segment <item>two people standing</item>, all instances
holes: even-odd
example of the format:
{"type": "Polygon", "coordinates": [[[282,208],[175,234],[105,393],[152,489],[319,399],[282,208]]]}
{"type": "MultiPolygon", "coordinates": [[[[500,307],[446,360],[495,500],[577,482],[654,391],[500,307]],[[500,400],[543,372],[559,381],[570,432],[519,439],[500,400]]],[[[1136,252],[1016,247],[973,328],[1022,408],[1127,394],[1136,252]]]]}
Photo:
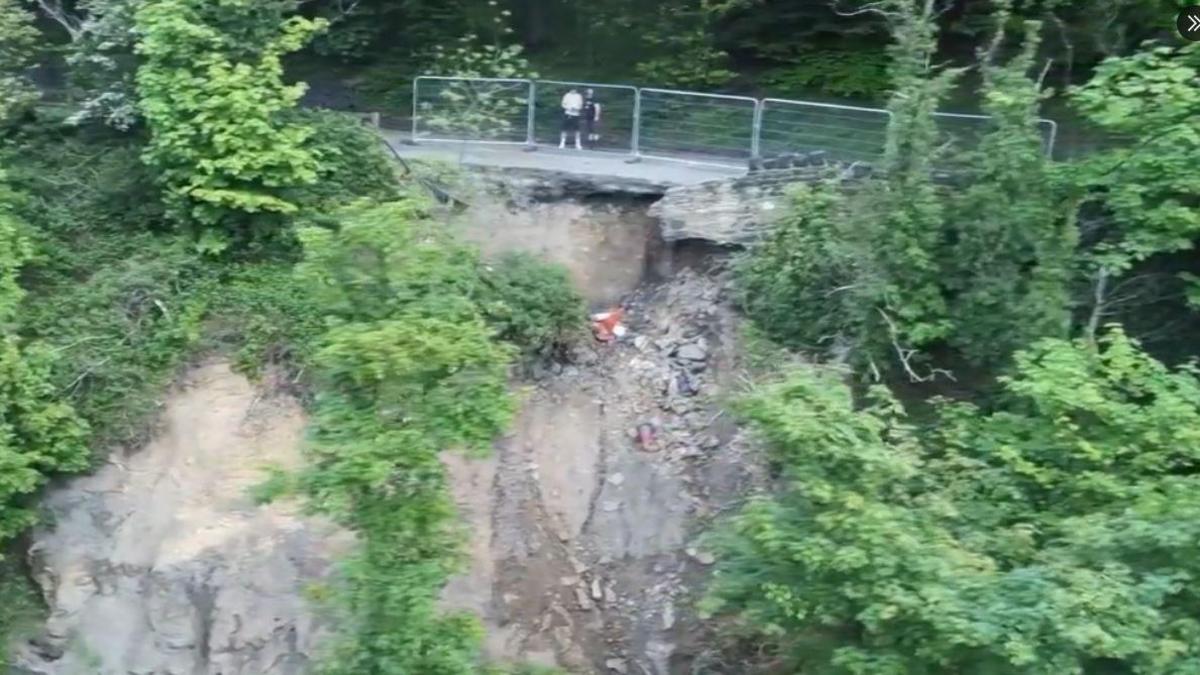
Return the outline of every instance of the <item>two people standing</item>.
{"type": "Polygon", "coordinates": [[[589,148],[593,146],[600,136],[597,132],[601,114],[600,104],[595,100],[594,89],[585,89],[585,95],[581,94],[576,88],[572,87],[563,97],[561,103],[563,114],[559,148],[565,148],[569,133],[573,135],[576,150],[583,150],[582,138],[586,137],[589,148]]]}

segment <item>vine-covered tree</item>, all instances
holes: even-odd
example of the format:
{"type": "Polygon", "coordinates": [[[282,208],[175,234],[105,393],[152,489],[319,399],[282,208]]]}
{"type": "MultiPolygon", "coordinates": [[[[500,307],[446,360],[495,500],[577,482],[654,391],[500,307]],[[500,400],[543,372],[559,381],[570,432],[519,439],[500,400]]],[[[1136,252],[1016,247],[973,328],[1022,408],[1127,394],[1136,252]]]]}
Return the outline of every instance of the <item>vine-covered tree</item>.
{"type": "Polygon", "coordinates": [[[997,29],[989,46],[981,54],[983,112],[991,117],[988,130],[958,170],[970,183],[959,193],[950,195],[948,210],[952,243],[943,255],[943,283],[954,325],[951,343],[979,365],[1000,365],[1015,351],[1042,337],[1067,337],[1070,329],[1070,288],[1076,271],[1077,225],[1073,214],[1078,205],[1068,197],[1059,175],[1045,149],[1045,136],[1038,123],[1040,101],[1045,97],[1040,76],[1033,77],[1041,24],[1028,21],[1024,26],[1022,51],[1006,63],[997,63],[997,53],[1005,44],[1005,26],[1010,18],[1008,3],[1002,2],[994,18],[997,29]]]}

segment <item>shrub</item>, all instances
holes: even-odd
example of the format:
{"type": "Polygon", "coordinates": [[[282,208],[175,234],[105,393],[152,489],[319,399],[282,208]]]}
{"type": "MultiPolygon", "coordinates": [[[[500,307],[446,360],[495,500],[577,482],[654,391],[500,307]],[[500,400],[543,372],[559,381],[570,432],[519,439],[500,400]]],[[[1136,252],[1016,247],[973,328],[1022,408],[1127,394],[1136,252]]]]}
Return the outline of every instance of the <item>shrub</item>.
{"type": "Polygon", "coordinates": [[[514,253],[502,257],[494,263],[483,265],[480,274],[484,287],[481,302],[486,319],[497,332],[498,337],[515,345],[526,353],[543,354],[564,343],[573,331],[581,327],[586,310],[583,300],[573,288],[564,268],[543,261],[526,253],[514,253]]]}
{"type": "Polygon", "coordinates": [[[317,178],[314,184],[296,189],[295,201],[310,213],[323,213],[359,198],[380,201],[389,201],[399,197],[399,188],[391,162],[382,150],[380,137],[349,115],[328,111],[303,110],[290,113],[288,119],[310,130],[305,146],[317,161],[317,178]]]}
{"type": "Polygon", "coordinates": [[[452,241],[438,224],[424,220],[424,203],[411,199],[387,204],[358,204],[338,212],[338,229],[305,228],[300,234],[306,256],[297,268],[296,281],[311,295],[328,328],[319,338],[313,360],[318,388],[308,466],[296,482],[313,508],[360,532],[363,543],[334,586],[333,605],[341,631],[328,658],[317,670],[326,675],[370,673],[430,673],[464,675],[476,672],[481,629],[471,616],[438,614],[437,594],[460,558],[460,538],[438,453],[448,448],[484,451],[510,421],[514,405],[507,392],[507,373],[513,349],[499,343],[478,309],[481,289],[478,255],[452,241]]]}
{"type": "Polygon", "coordinates": [[[303,93],[303,85],[284,84],[282,57],[301,48],[323,24],[299,17],[283,18],[279,11],[265,11],[253,0],[155,0],[141,4],[135,15],[141,38],[136,50],[143,60],[137,71],[137,88],[151,137],[144,159],[157,170],[169,211],[177,221],[197,231],[204,251],[221,254],[233,241],[261,243],[278,239],[297,206],[285,194],[289,188],[315,183],[317,176],[316,160],[305,147],[310,131],[304,126],[285,122],[280,114],[293,108],[303,93]]]}
{"type": "Polygon", "coordinates": [[[851,49],[823,47],[819,48],[804,48],[785,65],[775,67],[759,75],[758,82],[774,96],[794,95],[799,96],[817,91],[830,96],[869,99],[875,99],[884,95],[890,85],[887,54],[881,49],[851,49]]]}

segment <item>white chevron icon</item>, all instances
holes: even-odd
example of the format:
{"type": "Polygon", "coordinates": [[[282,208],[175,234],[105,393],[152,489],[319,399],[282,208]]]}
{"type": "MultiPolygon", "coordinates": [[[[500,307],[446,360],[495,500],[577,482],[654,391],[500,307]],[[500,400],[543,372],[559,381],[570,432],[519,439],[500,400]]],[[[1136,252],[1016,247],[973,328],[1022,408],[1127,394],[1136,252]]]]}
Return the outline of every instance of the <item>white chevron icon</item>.
{"type": "Polygon", "coordinates": [[[1193,15],[1188,15],[1188,19],[1190,23],[1187,29],[1188,32],[1193,32],[1200,31],[1200,17],[1193,15]]]}

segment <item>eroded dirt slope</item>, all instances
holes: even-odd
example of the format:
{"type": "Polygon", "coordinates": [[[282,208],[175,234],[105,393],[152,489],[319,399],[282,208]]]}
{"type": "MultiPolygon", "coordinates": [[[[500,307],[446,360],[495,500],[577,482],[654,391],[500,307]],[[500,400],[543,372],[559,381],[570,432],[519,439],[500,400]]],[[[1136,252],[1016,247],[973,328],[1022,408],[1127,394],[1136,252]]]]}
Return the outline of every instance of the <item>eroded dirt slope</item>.
{"type": "Polygon", "coordinates": [[[472,610],[484,618],[488,631],[487,656],[502,661],[525,661],[558,666],[577,673],[665,674],[687,672],[697,648],[687,637],[697,632],[692,605],[713,558],[693,544],[704,523],[761,478],[742,438],[721,409],[721,394],[734,389],[736,320],[725,299],[727,275],[686,269],[669,275],[670,260],[658,259],[646,220],[616,211],[557,203],[540,205],[543,227],[560,232],[540,237],[507,228],[505,218],[495,219],[494,239],[487,235],[485,216],[475,221],[476,236],[490,252],[523,247],[565,264],[595,307],[627,297],[631,333],[621,344],[601,345],[584,339],[573,351],[571,362],[539,370],[525,393],[518,421],[491,458],[479,460],[448,454],[445,459],[456,498],[472,532],[470,570],[451,581],[443,596],[446,606],[472,610]],[[656,442],[644,448],[633,435],[641,424],[654,425],[656,442]],[[642,283],[650,269],[669,273],[667,281],[642,283]]]}
{"type": "Polygon", "coordinates": [[[114,458],[92,475],[78,478],[51,492],[45,503],[52,525],[38,531],[29,558],[52,612],[43,636],[22,648],[18,664],[30,672],[50,674],[111,673],[256,675],[305,673],[324,630],[305,597],[305,586],[323,577],[351,540],[326,522],[300,516],[293,505],[255,506],[247,490],[264,479],[264,465],[297,466],[306,418],[295,399],[262,392],[220,360],[193,369],[166,400],[162,428],[147,446],[114,458]]]}

